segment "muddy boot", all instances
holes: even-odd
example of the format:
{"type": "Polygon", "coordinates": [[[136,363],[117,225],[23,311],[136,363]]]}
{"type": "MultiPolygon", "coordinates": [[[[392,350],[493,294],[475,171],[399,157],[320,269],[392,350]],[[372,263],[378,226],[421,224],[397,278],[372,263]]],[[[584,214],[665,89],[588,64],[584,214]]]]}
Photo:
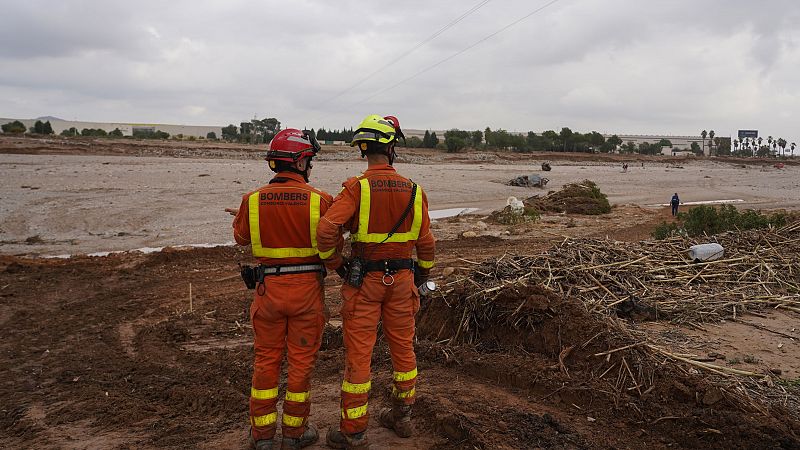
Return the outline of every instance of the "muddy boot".
{"type": "Polygon", "coordinates": [[[251,433],[249,440],[250,449],[257,450],[272,450],[275,448],[274,443],[274,439],[269,439],[255,440],[251,433]]]}
{"type": "Polygon", "coordinates": [[[411,405],[406,405],[395,403],[392,408],[384,408],[380,411],[379,420],[380,423],[383,427],[391,429],[395,431],[396,435],[402,438],[407,438],[413,435],[414,429],[411,420],[411,405]]]}
{"type": "Polygon", "coordinates": [[[295,450],[303,448],[313,444],[320,438],[316,428],[313,424],[307,423],[305,432],[298,438],[283,437],[281,446],[281,450],[295,450]]]}
{"type": "Polygon", "coordinates": [[[336,429],[330,428],[327,433],[326,438],[326,442],[329,447],[337,449],[358,450],[368,450],[370,446],[366,436],[365,432],[358,433],[350,435],[347,435],[336,429]]]}

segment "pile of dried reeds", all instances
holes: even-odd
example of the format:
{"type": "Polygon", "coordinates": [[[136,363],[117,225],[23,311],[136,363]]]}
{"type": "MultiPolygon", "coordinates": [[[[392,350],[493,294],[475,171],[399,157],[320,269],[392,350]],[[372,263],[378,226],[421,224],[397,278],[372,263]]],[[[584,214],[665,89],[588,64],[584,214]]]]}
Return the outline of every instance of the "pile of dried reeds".
{"type": "Polygon", "coordinates": [[[530,256],[506,255],[482,263],[467,261],[471,266],[465,275],[445,287],[452,289],[458,285],[472,285],[474,289],[470,297],[489,300],[504,286],[540,284],[561,295],[580,299],[592,313],[614,313],[621,302],[632,301],[653,308],[659,317],[679,323],[697,324],[739,315],[743,312],[766,308],[782,308],[800,312],[800,221],[781,228],[726,233],[703,239],[677,237],[660,241],[644,241],[636,243],[589,239],[567,239],[544,253],[530,256]],[[714,261],[696,263],[689,260],[687,250],[692,245],[711,241],[720,243],[725,249],[725,257],[714,261]]]}

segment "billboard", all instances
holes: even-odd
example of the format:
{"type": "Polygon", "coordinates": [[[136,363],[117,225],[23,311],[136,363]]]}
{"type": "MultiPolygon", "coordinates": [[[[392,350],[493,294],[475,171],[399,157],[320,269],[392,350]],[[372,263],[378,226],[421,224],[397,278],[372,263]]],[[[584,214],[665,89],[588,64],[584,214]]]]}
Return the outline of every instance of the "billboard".
{"type": "Polygon", "coordinates": [[[751,138],[754,139],[758,138],[758,130],[738,130],[738,135],[739,139],[747,138],[751,138]]]}

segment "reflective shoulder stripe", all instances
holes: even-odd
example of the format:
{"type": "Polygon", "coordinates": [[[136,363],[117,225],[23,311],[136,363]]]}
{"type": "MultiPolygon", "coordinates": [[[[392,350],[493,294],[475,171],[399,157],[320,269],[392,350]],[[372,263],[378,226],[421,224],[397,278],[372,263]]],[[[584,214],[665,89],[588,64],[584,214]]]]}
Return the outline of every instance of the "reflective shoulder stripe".
{"type": "Polygon", "coordinates": [[[342,419],[356,419],[362,417],[366,415],[368,410],[368,403],[366,403],[362,406],[346,409],[342,409],[342,419]]]}
{"type": "Polygon", "coordinates": [[[359,394],[368,393],[371,388],[371,381],[364,383],[356,384],[350,383],[346,381],[343,381],[342,386],[342,391],[348,393],[355,394],[359,394]]]}
{"type": "Polygon", "coordinates": [[[412,390],[406,391],[400,391],[395,387],[393,387],[393,397],[399,399],[405,399],[415,397],[415,388],[410,389],[412,390]]]}
{"type": "Polygon", "coordinates": [[[370,216],[371,194],[369,180],[366,178],[362,178],[359,182],[361,187],[359,217],[358,229],[356,233],[353,237],[356,242],[367,242],[367,237],[369,234],[369,222],[370,216]]]}
{"type": "Polygon", "coordinates": [[[249,219],[250,229],[251,247],[253,256],[258,257],[275,258],[308,257],[318,255],[316,239],[316,230],[320,217],[320,212],[321,196],[315,192],[310,192],[310,239],[311,247],[305,248],[295,248],[291,247],[277,248],[263,247],[260,232],[259,201],[260,191],[256,191],[248,199],[249,219]]]}
{"type": "Polygon", "coordinates": [[[429,261],[418,259],[418,266],[423,269],[429,269],[433,267],[435,263],[434,261],[429,261]]]}
{"type": "Polygon", "coordinates": [[[278,393],[278,389],[277,387],[270,389],[262,390],[251,387],[251,397],[255,399],[262,400],[272,399],[277,397],[278,393]]]}
{"type": "Polygon", "coordinates": [[[309,391],[297,393],[291,392],[287,390],[286,393],[285,399],[289,401],[296,402],[307,402],[311,396],[309,391]]]}
{"type": "Polygon", "coordinates": [[[393,377],[394,381],[402,382],[403,381],[407,381],[415,378],[418,374],[417,367],[412,370],[407,372],[393,372],[393,377]]]}
{"type": "Polygon", "coordinates": [[[417,191],[412,211],[413,216],[411,228],[406,232],[396,233],[389,237],[388,233],[369,233],[369,223],[371,199],[369,182],[367,178],[360,179],[361,192],[358,231],[353,237],[354,242],[377,243],[403,243],[416,240],[419,238],[422,222],[422,188],[417,184],[417,191]]]}
{"type": "Polygon", "coordinates": [[[310,233],[311,243],[312,249],[317,250],[317,241],[316,234],[317,228],[320,218],[321,196],[315,192],[311,192],[310,203],[310,233]]]}
{"type": "Polygon", "coordinates": [[[305,418],[303,417],[294,416],[284,413],[282,419],[283,425],[291,427],[299,427],[303,425],[305,418]]]}
{"type": "Polygon", "coordinates": [[[254,256],[258,256],[256,253],[257,249],[261,249],[260,231],[259,224],[259,201],[260,191],[257,191],[248,197],[248,206],[250,230],[251,246],[253,250],[254,256]]]}
{"type": "Polygon", "coordinates": [[[261,416],[255,416],[251,417],[251,424],[255,427],[262,427],[274,424],[277,419],[277,411],[269,414],[261,416]]]}

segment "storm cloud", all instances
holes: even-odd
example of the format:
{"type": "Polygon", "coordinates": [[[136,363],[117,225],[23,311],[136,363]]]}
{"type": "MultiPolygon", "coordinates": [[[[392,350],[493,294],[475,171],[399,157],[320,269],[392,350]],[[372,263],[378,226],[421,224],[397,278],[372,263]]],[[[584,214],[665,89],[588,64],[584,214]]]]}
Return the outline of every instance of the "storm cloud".
{"type": "Polygon", "coordinates": [[[701,129],[714,129],[723,136],[740,128],[756,128],[767,134],[798,140],[797,119],[800,112],[800,1],[784,0],[757,2],[741,0],[561,0],[469,50],[421,73],[547,3],[518,0],[493,0],[406,57],[396,59],[456,17],[481,2],[439,1],[370,2],[348,1],[142,1],[133,3],[92,0],[55,2],[36,0],[4,3],[0,31],[0,116],[24,118],[51,115],[66,119],[220,125],[257,117],[277,116],[285,125],[335,128],[354,125],[367,113],[394,114],[409,128],[543,130],[568,126],[576,130],[626,133],[698,134],[701,129]],[[388,67],[350,90],[354,84],[388,63],[388,67]]]}

